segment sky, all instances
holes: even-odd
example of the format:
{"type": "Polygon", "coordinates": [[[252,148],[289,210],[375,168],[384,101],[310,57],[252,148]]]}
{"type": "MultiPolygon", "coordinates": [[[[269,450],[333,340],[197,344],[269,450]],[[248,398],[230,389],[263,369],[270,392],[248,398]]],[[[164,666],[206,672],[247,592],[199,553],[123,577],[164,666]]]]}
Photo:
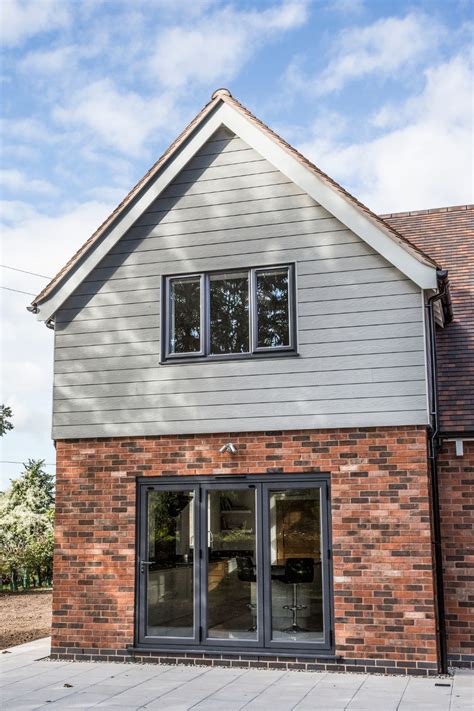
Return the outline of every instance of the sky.
{"type": "Polygon", "coordinates": [[[54,472],[54,448],[51,441],[52,355],[54,333],[24,310],[32,298],[62,266],[128,192],[219,87],[227,87],[238,100],[377,213],[472,203],[472,36],[474,3],[470,0],[260,0],[231,2],[212,0],[0,0],[1,205],[1,265],[36,273],[39,277],[1,267],[1,400],[13,408],[15,429],[1,439],[0,490],[22,471],[20,462],[41,457],[54,472]]]}

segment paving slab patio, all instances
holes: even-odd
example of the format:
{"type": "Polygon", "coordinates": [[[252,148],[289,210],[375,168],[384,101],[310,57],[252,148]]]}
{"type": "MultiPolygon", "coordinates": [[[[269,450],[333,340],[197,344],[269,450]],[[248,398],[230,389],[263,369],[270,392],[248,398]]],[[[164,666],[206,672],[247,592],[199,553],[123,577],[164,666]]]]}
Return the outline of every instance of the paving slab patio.
{"type": "Polygon", "coordinates": [[[0,707],[11,710],[28,711],[35,709],[67,710],[134,711],[140,709],[170,711],[313,711],[474,711],[474,672],[460,670],[450,679],[383,676],[318,672],[298,672],[160,665],[53,661],[48,659],[50,640],[46,638],[11,648],[0,656],[0,707]]]}

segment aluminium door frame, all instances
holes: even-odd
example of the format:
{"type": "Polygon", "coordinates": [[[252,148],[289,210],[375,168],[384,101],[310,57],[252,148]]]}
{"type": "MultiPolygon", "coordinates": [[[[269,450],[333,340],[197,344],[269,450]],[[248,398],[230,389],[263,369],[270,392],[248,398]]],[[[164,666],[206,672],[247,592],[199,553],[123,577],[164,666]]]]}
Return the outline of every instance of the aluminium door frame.
{"type": "Polygon", "coordinates": [[[265,627],[264,631],[265,649],[270,650],[277,650],[282,647],[282,640],[272,640],[272,591],[270,546],[269,505],[264,503],[263,499],[269,500],[269,495],[271,491],[308,488],[318,489],[320,494],[320,544],[322,583],[323,607],[323,640],[302,642],[288,641],[284,649],[296,648],[294,650],[307,649],[330,650],[332,638],[331,592],[329,560],[330,562],[329,521],[328,501],[329,502],[328,480],[316,482],[300,481],[292,480],[264,482],[262,486],[262,503],[263,523],[261,536],[264,553],[264,567],[263,571],[264,593],[264,609],[269,611],[264,620],[265,627]]]}
{"type": "Polygon", "coordinates": [[[177,651],[187,646],[189,652],[246,652],[264,655],[275,654],[290,656],[328,654],[333,653],[333,640],[334,602],[332,578],[330,499],[330,473],[326,472],[283,473],[279,474],[242,474],[232,475],[145,477],[137,478],[136,600],[135,605],[135,639],[137,648],[177,651]],[[265,552],[264,545],[268,538],[268,516],[263,501],[265,491],[286,488],[304,488],[304,486],[321,489],[321,520],[324,642],[290,642],[285,644],[271,639],[271,613],[264,614],[271,597],[271,579],[263,573],[269,562],[269,551],[265,552]],[[256,540],[256,552],[261,561],[260,582],[257,586],[257,622],[259,646],[246,640],[208,640],[204,636],[202,609],[207,609],[207,582],[203,577],[203,562],[207,553],[206,532],[207,508],[202,490],[232,488],[257,484],[256,519],[261,521],[260,541],[256,540]],[[146,506],[146,490],[194,490],[194,553],[193,560],[194,622],[194,636],[185,638],[146,636],[146,589],[140,569],[140,553],[146,552],[147,536],[146,506]],[[205,604],[199,604],[204,592],[205,604]]]}
{"type": "Polygon", "coordinates": [[[160,486],[161,482],[147,480],[139,486],[138,505],[138,517],[136,554],[137,598],[135,607],[136,619],[136,631],[138,643],[147,646],[161,645],[179,647],[200,644],[200,612],[199,597],[196,593],[199,588],[199,555],[195,554],[201,550],[201,528],[199,524],[199,486],[196,482],[185,481],[180,484],[176,481],[160,486]],[[147,592],[149,576],[148,565],[141,569],[141,562],[147,554],[148,544],[148,494],[155,490],[177,491],[181,492],[190,491],[194,492],[193,504],[194,508],[193,555],[193,635],[188,637],[177,637],[153,635],[147,635],[147,592]]]}
{"type": "Polygon", "coordinates": [[[201,622],[202,628],[201,643],[212,648],[218,647],[233,648],[240,648],[245,647],[255,649],[260,649],[264,647],[263,606],[263,585],[258,581],[263,579],[263,557],[262,536],[258,535],[263,524],[261,510],[262,506],[261,497],[261,491],[258,487],[258,483],[238,479],[232,483],[215,481],[201,484],[202,497],[201,504],[201,517],[202,557],[200,557],[201,565],[201,622]],[[208,636],[208,600],[209,596],[208,583],[208,572],[209,566],[208,547],[206,543],[206,538],[209,531],[210,523],[208,519],[208,493],[214,491],[246,490],[250,488],[255,491],[255,551],[257,578],[257,636],[256,640],[234,639],[216,639],[208,636]]]}

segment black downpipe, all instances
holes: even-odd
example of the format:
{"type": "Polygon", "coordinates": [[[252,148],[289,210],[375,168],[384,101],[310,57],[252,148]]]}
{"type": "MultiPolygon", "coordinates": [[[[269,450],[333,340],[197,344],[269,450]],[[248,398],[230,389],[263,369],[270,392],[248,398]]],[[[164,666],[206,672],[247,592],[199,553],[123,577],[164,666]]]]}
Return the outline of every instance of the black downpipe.
{"type": "Polygon", "coordinates": [[[440,272],[439,276],[443,286],[441,291],[427,300],[429,339],[430,356],[431,420],[428,455],[431,473],[431,494],[433,513],[433,540],[435,564],[437,619],[437,630],[439,642],[440,658],[440,672],[446,674],[448,670],[447,655],[446,623],[444,589],[443,563],[441,541],[441,531],[439,485],[437,458],[440,447],[439,432],[438,402],[437,385],[437,368],[435,322],[433,304],[445,297],[447,290],[446,272],[440,272]]]}

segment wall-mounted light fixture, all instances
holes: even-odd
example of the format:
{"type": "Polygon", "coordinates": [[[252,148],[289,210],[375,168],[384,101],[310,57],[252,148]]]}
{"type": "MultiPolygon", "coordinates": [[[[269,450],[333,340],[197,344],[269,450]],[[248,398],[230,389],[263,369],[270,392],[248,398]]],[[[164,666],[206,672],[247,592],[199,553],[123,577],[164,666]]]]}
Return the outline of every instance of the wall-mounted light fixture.
{"type": "Polygon", "coordinates": [[[225,444],[219,449],[220,453],[226,453],[235,454],[237,453],[237,449],[233,443],[230,442],[225,444]]]}

